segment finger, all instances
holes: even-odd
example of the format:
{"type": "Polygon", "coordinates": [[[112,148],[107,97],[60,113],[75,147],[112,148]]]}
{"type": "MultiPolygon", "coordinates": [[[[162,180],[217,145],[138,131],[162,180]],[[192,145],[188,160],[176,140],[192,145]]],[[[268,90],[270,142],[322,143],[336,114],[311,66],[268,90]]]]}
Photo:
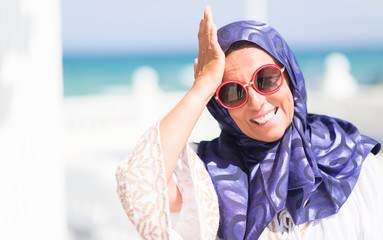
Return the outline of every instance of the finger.
{"type": "Polygon", "coordinates": [[[205,6],[204,18],[207,19],[207,22],[208,20],[210,27],[213,22],[213,16],[212,11],[210,6],[205,6]]]}
{"type": "Polygon", "coordinates": [[[197,72],[198,64],[198,60],[196,57],[194,60],[194,78],[196,79],[198,75],[198,70],[197,72]]]}
{"type": "MultiPolygon", "coordinates": [[[[210,35],[212,24],[212,17],[211,10],[209,6],[205,6],[203,18],[201,21],[200,26],[199,37],[198,35],[199,41],[199,56],[204,55],[202,54],[207,53],[210,47],[210,35]]],[[[202,65],[203,65],[203,62],[200,61],[202,65]]]]}
{"type": "Polygon", "coordinates": [[[202,41],[205,32],[206,32],[205,26],[206,26],[205,22],[206,22],[205,16],[206,12],[206,8],[205,10],[200,21],[199,29],[198,34],[199,46],[201,49],[202,43],[201,39],[202,41]]]}
{"type": "Polygon", "coordinates": [[[210,35],[211,42],[218,42],[217,33],[217,26],[214,24],[213,23],[211,28],[210,35]]]}
{"type": "Polygon", "coordinates": [[[222,50],[219,44],[217,34],[217,26],[214,24],[213,24],[211,33],[210,34],[211,43],[211,47],[214,51],[215,52],[217,53],[222,51],[222,50]]]}
{"type": "MultiPolygon", "coordinates": [[[[205,61],[205,57],[204,56],[208,48],[208,43],[206,35],[206,17],[205,19],[206,12],[206,8],[205,11],[202,19],[201,19],[199,32],[198,33],[198,43],[199,49],[198,54],[199,64],[198,68],[201,68],[205,61]]],[[[197,71],[198,73],[200,69],[197,69],[197,71]]]]}
{"type": "Polygon", "coordinates": [[[209,34],[211,30],[211,28],[213,24],[213,18],[211,9],[208,5],[207,7],[206,5],[204,14],[205,24],[205,28],[206,34],[209,34]]]}

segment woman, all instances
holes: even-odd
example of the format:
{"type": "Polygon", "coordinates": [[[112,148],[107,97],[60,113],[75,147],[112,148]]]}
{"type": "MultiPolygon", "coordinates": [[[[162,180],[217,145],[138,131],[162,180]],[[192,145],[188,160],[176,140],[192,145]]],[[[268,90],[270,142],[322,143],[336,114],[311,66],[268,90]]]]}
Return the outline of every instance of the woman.
{"type": "Polygon", "coordinates": [[[358,132],[357,128],[345,121],[325,116],[308,114],[306,108],[306,95],[303,76],[292,52],[280,35],[273,29],[265,24],[253,21],[236,22],[222,27],[217,33],[210,8],[206,7],[200,24],[198,58],[195,62],[195,81],[192,87],[170,113],[144,135],[133,153],[121,163],[117,172],[118,191],[125,210],[143,238],[220,239],[376,239],[383,236],[379,214],[383,211],[378,203],[382,196],[376,185],[382,182],[374,154],[379,152],[380,144],[358,132]],[[197,155],[186,143],[194,126],[206,105],[213,116],[218,122],[222,131],[219,137],[211,141],[198,144],[197,155]],[[170,211],[180,214],[177,220],[170,221],[170,211]]]}

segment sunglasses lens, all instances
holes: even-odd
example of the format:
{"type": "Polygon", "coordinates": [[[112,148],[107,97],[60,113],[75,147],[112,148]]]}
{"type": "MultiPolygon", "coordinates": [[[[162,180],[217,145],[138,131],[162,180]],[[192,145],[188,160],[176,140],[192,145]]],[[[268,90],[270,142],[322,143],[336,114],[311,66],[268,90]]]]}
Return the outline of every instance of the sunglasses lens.
{"type": "Polygon", "coordinates": [[[254,83],[257,89],[262,92],[264,93],[271,92],[278,88],[282,82],[281,71],[275,67],[266,67],[262,69],[256,74],[256,75],[254,79],[254,83]]]}
{"type": "Polygon", "coordinates": [[[244,88],[244,87],[237,83],[236,83],[231,82],[226,84],[221,87],[218,93],[218,96],[220,100],[225,106],[230,107],[235,107],[240,105],[246,101],[246,92],[244,88]]]}

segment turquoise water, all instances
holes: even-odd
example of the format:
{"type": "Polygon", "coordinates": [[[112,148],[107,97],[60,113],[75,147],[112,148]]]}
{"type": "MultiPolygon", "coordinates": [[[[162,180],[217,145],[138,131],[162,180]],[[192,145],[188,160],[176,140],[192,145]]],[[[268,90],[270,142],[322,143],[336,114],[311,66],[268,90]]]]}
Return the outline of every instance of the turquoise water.
{"type": "MultiPolygon", "coordinates": [[[[185,53],[181,54],[132,55],[112,56],[64,56],[63,61],[64,85],[64,96],[73,96],[93,94],[103,94],[109,89],[115,87],[130,87],[132,84],[132,76],[135,70],[142,66],[150,66],[158,72],[160,86],[164,91],[183,90],[187,90],[191,83],[185,82],[185,71],[190,73],[190,69],[192,69],[195,54],[185,53]]],[[[360,84],[370,84],[383,83],[383,49],[377,49],[375,50],[359,50],[339,51],[348,57],[351,65],[351,73],[357,80],[360,84]]],[[[295,51],[296,57],[305,77],[306,81],[308,87],[318,87],[321,83],[321,77],[324,71],[324,61],[327,55],[333,51],[330,50],[319,50],[315,51],[295,51]]],[[[192,78],[192,71],[191,76],[187,78],[192,78]]]]}

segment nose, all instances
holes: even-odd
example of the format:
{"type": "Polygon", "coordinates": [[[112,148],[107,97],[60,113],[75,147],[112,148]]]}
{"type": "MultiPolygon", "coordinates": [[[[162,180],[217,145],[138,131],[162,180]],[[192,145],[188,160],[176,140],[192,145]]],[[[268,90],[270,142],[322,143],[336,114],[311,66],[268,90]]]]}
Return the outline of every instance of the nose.
{"type": "Polygon", "coordinates": [[[260,110],[266,99],[266,97],[265,96],[260,94],[254,90],[253,86],[249,86],[248,89],[248,100],[246,104],[249,107],[255,110],[260,110]]]}

